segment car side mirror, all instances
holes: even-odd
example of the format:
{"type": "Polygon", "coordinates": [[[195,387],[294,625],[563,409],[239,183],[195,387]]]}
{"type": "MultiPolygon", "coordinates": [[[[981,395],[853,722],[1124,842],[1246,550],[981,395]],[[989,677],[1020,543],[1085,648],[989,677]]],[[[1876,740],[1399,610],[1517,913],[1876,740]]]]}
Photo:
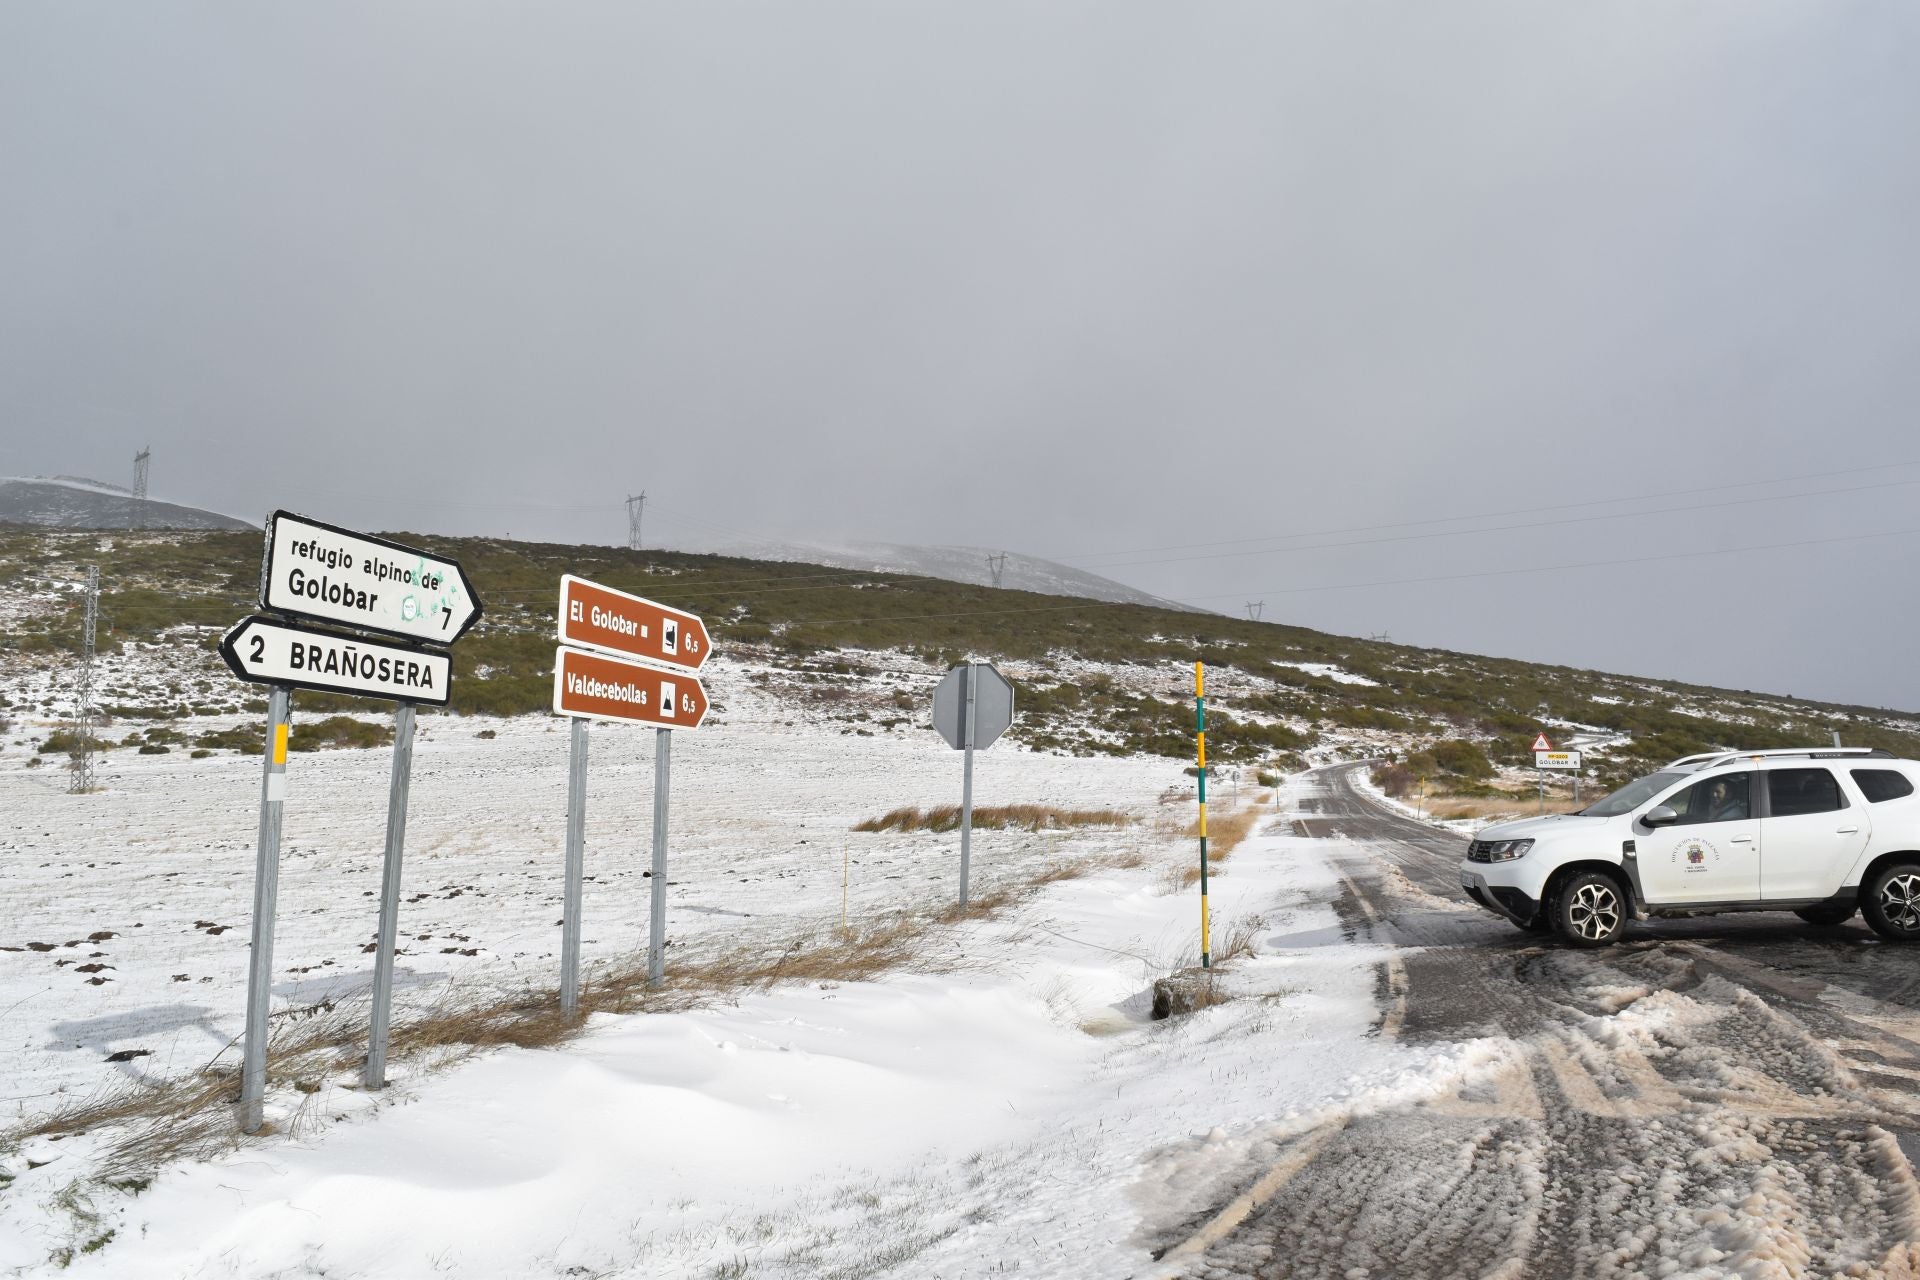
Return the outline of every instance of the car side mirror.
{"type": "Polygon", "coordinates": [[[1642,816],[1641,820],[1643,824],[1651,828],[1656,828],[1677,823],[1679,819],[1678,813],[1670,806],[1663,804],[1655,806],[1642,816]]]}

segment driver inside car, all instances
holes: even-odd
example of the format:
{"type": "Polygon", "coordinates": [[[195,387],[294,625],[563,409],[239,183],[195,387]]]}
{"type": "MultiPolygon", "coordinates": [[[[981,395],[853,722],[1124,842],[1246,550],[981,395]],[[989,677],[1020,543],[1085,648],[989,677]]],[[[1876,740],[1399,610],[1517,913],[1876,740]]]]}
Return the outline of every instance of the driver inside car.
{"type": "Polygon", "coordinates": [[[1749,816],[1744,789],[1737,793],[1725,780],[1714,783],[1708,797],[1707,822],[1717,822],[1743,820],[1749,816]]]}

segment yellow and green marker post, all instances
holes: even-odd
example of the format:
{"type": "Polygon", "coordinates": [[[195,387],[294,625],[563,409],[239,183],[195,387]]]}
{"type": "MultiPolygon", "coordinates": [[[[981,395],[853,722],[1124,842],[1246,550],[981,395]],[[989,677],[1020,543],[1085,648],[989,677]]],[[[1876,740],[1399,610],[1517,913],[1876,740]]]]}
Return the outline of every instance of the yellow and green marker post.
{"type": "Polygon", "coordinates": [[[1196,662],[1194,669],[1195,684],[1198,778],[1198,822],[1200,865],[1200,897],[1201,963],[1203,968],[1211,968],[1208,890],[1205,712],[1203,662],[1196,662]]]}

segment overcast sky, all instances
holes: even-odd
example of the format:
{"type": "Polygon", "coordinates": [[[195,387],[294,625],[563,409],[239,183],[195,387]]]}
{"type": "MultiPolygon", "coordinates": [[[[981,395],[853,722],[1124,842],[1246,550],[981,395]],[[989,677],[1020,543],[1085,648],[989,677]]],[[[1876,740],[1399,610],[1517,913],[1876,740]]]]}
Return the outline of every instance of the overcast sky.
{"type": "Polygon", "coordinates": [[[1910,1],[1068,3],[462,3],[188,4],[17,0],[0,8],[0,473],[76,473],[123,481],[138,446],[152,444],[154,495],[258,518],[280,504],[360,526],[614,542],[625,536],[624,496],[645,487],[657,537],[854,538],[995,545],[1084,565],[1169,597],[1348,633],[1781,692],[1920,708],[1920,8],[1910,1]],[[1408,523],[1407,527],[1282,540],[1274,535],[1408,523]]]}

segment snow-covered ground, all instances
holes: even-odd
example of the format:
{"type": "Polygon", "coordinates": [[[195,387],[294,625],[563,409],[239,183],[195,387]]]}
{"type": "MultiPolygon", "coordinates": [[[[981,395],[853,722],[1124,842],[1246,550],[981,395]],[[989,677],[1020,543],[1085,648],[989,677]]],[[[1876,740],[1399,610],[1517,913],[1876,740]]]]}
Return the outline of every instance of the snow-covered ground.
{"type": "Polygon", "coordinates": [[[1379,682],[1369,677],[1350,672],[1335,664],[1295,661],[1275,661],[1271,665],[1296,669],[1308,674],[1332,680],[1337,683],[1378,688],[1379,682]]]}
{"type": "MultiPolygon", "coordinates": [[[[556,1050],[503,1050],[425,1076],[402,1067],[377,1104],[343,1070],[313,1095],[276,1091],[268,1110],[285,1134],[200,1165],[173,1166],[139,1193],[73,1188],[99,1138],[35,1139],[0,1156],[0,1268],[33,1274],[60,1252],[112,1234],[97,1250],[70,1258],[74,1275],[555,1276],[1146,1274],[1152,1248],[1173,1242],[1281,1139],[1337,1110],[1420,1097],[1476,1065],[1472,1049],[1413,1048],[1376,1038],[1377,949],[1352,943],[1329,906],[1339,884],[1326,847],[1277,822],[1239,848],[1212,886],[1217,939],[1247,925],[1256,950],[1229,970],[1241,998],[1172,1023],[1147,1021],[1151,980],[1193,960],[1197,901],[1167,876],[1190,805],[1159,803],[1178,766],[1159,761],[1083,760],[995,751],[979,757],[978,799],[1126,808],[1140,819],[1122,832],[979,835],[975,867],[986,885],[1068,859],[1138,852],[1144,863],[1064,881],[947,939],[968,964],[907,969],[872,983],[791,986],[690,1012],[596,1017],[587,1035],[556,1050]]],[[[105,796],[66,797],[53,777],[6,770],[4,856],[14,887],[5,944],[53,943],[55,949],[0,952],[9,1113],[23,1118],[130,1073],[191,1069],[226,1049],[240,1028],[257,759],[139,758],[105,796]]],[[[670,964],[689,954],[759,946],[839,915],[843,856],[854,915],[937,900],[953,892],[953,836],[852,835],[850,823],[898,804],[951,802],[958,758],[942,746],[822,733],[739,704],[721,730],[677,742],[670,964]]],[[[400,1015],[451,981],[550,986],[555,965],[566,736],[530,719],[496,723],[496,739],[472,738],[472,722],[436,721],[416,752],[400,1015]]],[[[388,753],[376,750],[295,758],[280,895],[277,1006],[290,1008],[365,987],[388,753]]],[[[586,912],[589,965],[624,959],[643,944],[651,757],[645,734],[595,730],[586,912]]]]}
{"type": "MultiPolygon", "coordinates": [[[[118,751],[106,757],[107,791],[82,797],[66,794],[64,771],[0,760],[0,853],[8,910],[0,928],[0,1007],[10,1034],[0,1044],[1,1105],[9,1121],[28,1117],[126,1078],[170,1074],[207,1063],[240,1031],[254,873],[260,758],[223,754],[201,759],[118,751]]],[[[843,885],[851,919],[948,900],[956,890],[957,835],[851,833],[853,824],[898,806],[958,803],[961,759],[932,733],[867,738],[792,721],[793,708],[740,682],[729,693],[724,724],[676,737],[671,805],[669,944],[677,956],[777,939],[840,919],[843,885]]],[[[421,720],[411,792],[397,984],[401,1003],[433,999],[449,981],[520,988],[556,982],[568,740],[563,723],[547,717],[488,720],[434,717],[421,720]]],[[[391,752],[383,748],[296,754],[289,761],[275,950],[278,1007],[309,1006],[364,991],[371,972],[391,752]]],[[[977,755],[975,802],[1123,808],[1141,820],[1119,836],[983,830],[975,835],[974,874],[978,892],[1082,851],[1093,838],[1135,847],[1154,840],[1160,791],[1184,780],[1175,761],[1055,758],[1000,748],[977,755]]],[[[584,923],[587,974],[645,948],[652,810],[653,734],[637,727],[603,726],[591,730],[584,923]]]]}

